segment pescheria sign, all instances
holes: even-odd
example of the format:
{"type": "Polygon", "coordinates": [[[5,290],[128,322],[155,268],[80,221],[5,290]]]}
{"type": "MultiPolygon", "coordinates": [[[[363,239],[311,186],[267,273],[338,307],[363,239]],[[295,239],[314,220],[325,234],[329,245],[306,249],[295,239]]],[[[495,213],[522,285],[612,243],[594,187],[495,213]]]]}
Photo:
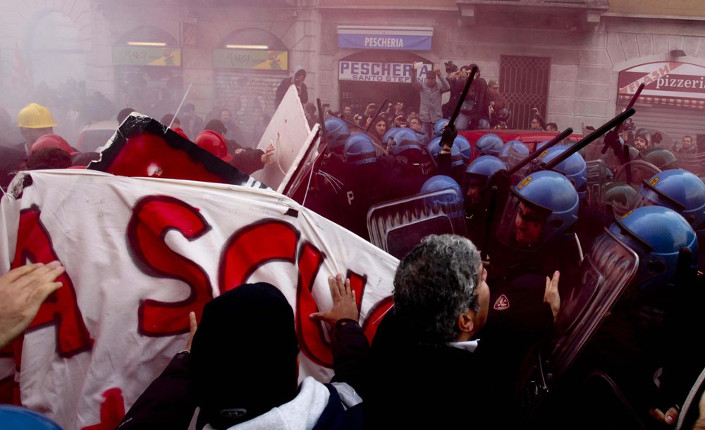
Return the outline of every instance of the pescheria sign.
{"type": "MultiPolygon", "coordinates": [[[[410,83],[412,74],[413,65],[410,63],[392,63],[361,61],[339,61],[339,79],[344,80],[365,81],[391,83],[410,83]]],[[[423,64],[418,73],[419,79],[423,80],[428,72],[432,70],[432,64],[423,64]]]]}
{"type": "Polygon", "coordinates": [[[64,285],[44,303],[29,329],[0,360],[0,375],[8,385],[16,379],[22,404],[44,413],[67,429],[112,429],[121,416],[187,341],[188,312],[194,310],[199,319],[204,305],[213,297],[246,282],[267,281],[281,289],[294,309],[300,346],[300,377],[311,375],[326,382],[330,377],[332,360],[326,326],[309,320],[309,313],[333,306],[326,278],[340,272],[350,277],[358,298],[363,328],[370,339],[382,314],[389,309],[393,275],[398,261],[369,243],[273,190],[234,185],[172,179],[123,177],[90,170],[48,170],[19,173],[0,205],[0,271],[31,262],[61,261],[67,271],[60,278],[64,285]]]}

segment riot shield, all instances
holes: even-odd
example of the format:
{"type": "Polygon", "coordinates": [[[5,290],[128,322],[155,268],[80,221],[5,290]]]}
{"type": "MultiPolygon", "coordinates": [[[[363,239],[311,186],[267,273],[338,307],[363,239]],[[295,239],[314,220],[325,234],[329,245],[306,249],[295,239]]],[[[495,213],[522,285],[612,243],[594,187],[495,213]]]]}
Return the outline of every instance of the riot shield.
{"type": "Polygon", "coordinates": [[[612,308],[635,276],[639,265],[639,256],[605,227],[605,232],[596,239],[591,249],[582,261],[580,283],[569,295],[561,300],[561,307],[555,323],[555,334],[550,347],[544,354],[540,350],[533,356],[521,383],[521,403],[525,416],[529,416],[537,410],[576,359],[607,316],[612,308]]]}
{"type": "Polygon", "coordinates": [[[371,206],[367,215],[367,222],[370,242],[394,256],[400,258],[418,244],[422,238],[430,234],[451,234],[466,235],[466,230],[462,197],[452,188],[432,192],[384,202],[371,206]]]}
{"type": "Polygon", "coordinates": [[[635,251],[622,242],[605,227],[605,232],[597,238],[581,266],[581,282],[579,287],[572,290],[571,295],[563,300],[556,322],[556,338],[550,357],[553,379],[559,378],[570,366],[607,315],[614,304],[632,280],[639,266],[639,258],[635,251]]]}
{"type": "Polygon", "coordinates": [[[633,160],[626,163],[617,171],[614,178],[614,182],[623,182],[631,185],[638,189],[644,180],[647,180],[657,173],[662,171],[649,162],[638,159],[637,160],[633,160]]]}
{"type": "Polygon", "coordinates": [[[586,201],[589,206],[594,207],[602,206],[604,191],[606,184],[612,181],[612,173],[604,160],[598,158],[587,161],[586,159],[586,177],[587,181],[586,188],[586,201]]]}
{"type": "Polygon", "coordinates": [[[674,153],[678,162],[678,167],[691,172],[698,176],[702,176],[705,172],[705,153],[687,154],[675,152],[674,153]]]}

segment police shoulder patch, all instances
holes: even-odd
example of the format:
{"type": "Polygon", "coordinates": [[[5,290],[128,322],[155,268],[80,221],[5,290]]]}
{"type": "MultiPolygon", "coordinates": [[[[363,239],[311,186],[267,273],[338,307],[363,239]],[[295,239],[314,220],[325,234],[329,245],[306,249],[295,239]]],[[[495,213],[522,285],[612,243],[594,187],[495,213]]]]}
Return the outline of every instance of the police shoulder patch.
{"type": "Polygon", "coordinates": [[[508,298],[503,294],[502,293],[496,300],[493,306],[493,309],[498,310],[504,310],[509,309],[510,305],[508,298]]]}

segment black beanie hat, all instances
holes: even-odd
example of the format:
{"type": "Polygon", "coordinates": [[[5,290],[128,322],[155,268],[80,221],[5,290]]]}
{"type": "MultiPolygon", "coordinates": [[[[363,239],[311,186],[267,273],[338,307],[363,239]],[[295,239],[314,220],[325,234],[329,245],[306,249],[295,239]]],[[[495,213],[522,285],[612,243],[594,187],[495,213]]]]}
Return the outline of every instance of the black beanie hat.
{"type": "Polygon", "coordinates": [[[298,348],[293,310],[284,296],[276,287],[266,282],[241,285],[215,298],[204,307],[203,315],[193,340],[190,361],[190,368],[193,394],[200,409],[197,426],[199,428],[208,423],[215,428],[226,428],[238,423],[249,420],[293,399],[298,391],[298,348]]]}

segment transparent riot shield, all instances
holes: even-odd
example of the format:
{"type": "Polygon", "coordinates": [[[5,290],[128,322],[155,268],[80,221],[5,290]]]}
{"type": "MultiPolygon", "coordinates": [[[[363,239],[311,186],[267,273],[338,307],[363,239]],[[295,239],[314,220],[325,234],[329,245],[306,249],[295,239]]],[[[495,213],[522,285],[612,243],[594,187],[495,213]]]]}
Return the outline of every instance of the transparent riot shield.
{"type": "Polygon", "coordinates": [[[705,153],[687,154],[680,153],[674,152],[678,163],[678,167],[689,171],[693,173],[697,176],[701,176],[705,174],[705,153]]]}
{"type": "Polygon", "coordinates": [[[635,251],[619,240],[605,227],[605,232],[597,238],[581,266],[581,282],[578,288],[573,289],[570,296],[562,300],[561,308],[556,321],[556,338],[550,359],[553,377],[557,378],[571,365],[591,336],[600,325],[614,304],[632,280],[639,266],[639,258],[635,251]]]}
{"type": "Polygon", "coordinates": [[[611,309],[626,289],[636,274],[639,264],[639,257],[635,252],[605,228],[604,233],[597,238],[582,262],[580,284],[572,290],[569,296],[561,299],[561,308],[556,320],[554,337],[551,348],[545,353],[537,353],[528,369],[522,383],[522,405],[525,414],[529,415],[539,406],[555,385],[570,367],[608,315],[611,309]]]}
{"type": "Polygon", "coordinates": [[[420,242],[422,238],[430,234],[456,234],[466,236],[466,230],[462,196],[454,189],[447,189],[384,202],[371,206],[367,215],[367,220],[370,242],[398,258],[402,258],[409,251],[420,242]]]}
{"type": "Polygon", "coordinates": [[[642,182],[650,178],[661,170],[652,164],[644,160],[636,159],[626,163],[615,173],[614,182],[623,182],[631,185],[637,189],[641,187],[642,182]]]}
{"type": "Polygon", "coordinates": [[[612,173],[604,160],[598,158],[592,160],[586,161],[586,177],[587,181],[586,188],[586,201],[589,206],[594,207],[602,206],[604,199],[604,191],[606,184],[612,181],[612,173]]]}

